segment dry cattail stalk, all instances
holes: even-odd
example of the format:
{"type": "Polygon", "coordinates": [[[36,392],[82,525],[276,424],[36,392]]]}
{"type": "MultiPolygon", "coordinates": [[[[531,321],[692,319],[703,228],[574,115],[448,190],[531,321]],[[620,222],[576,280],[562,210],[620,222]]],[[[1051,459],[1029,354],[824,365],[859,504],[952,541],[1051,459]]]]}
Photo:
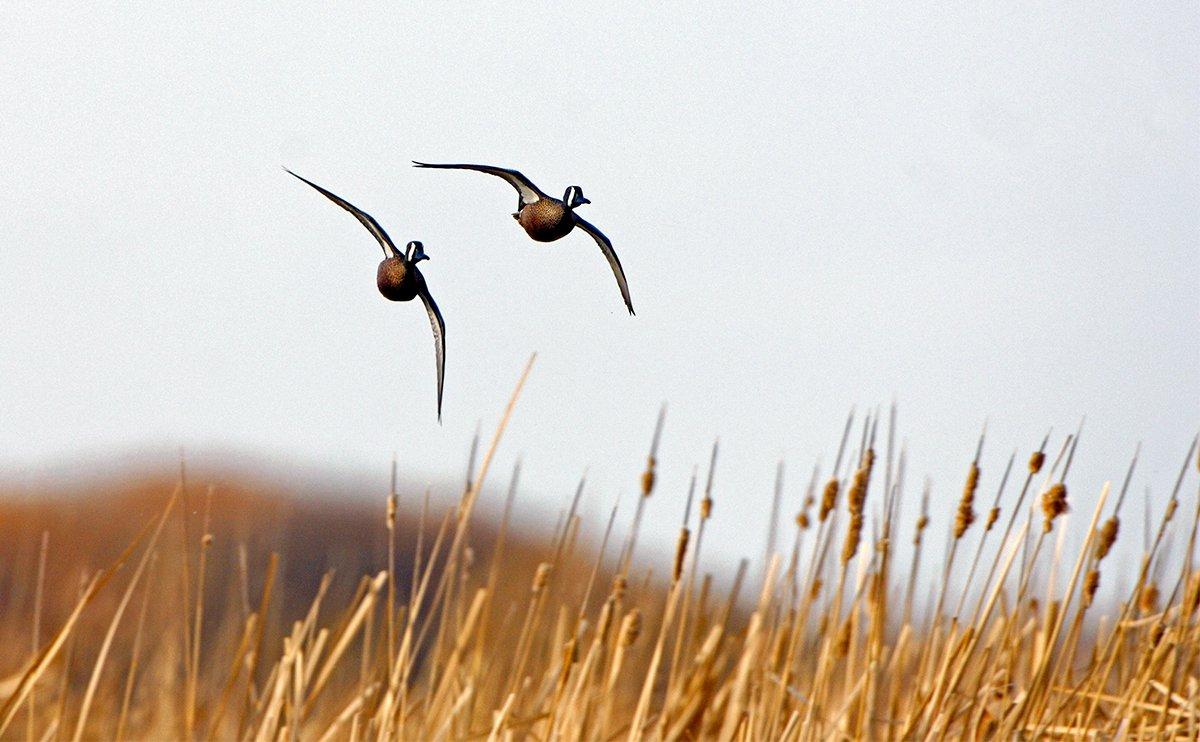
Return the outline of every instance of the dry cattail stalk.
{"type": "Polygon", "coordinates": [[[857,552],[864,520],[864,505],[875,456],[873,449],[867,449],[863,462],[855,474],[848,495],[848,508],[850,516],[850,520],[840,561],[845,564],[852,560],[857,552]]]}
{"type": "Polygon", "coordinates": [[[624,618],[621,625],[619,640],[620,645],[625,646],[630,646],[636,641],[641,631],[641,627],[642,623],[640,610],[635,608],[628,613],[624,618]]]}
{"type": "Polygon", "coordinates": [[[1083,607],[1086,608],[1091,606],[1100,581],[1100,572],[1096,569],[1092,569],[1087,573],[1083,588],[1083,607]]]}
{"type": "Polygon", "coordinates": [[[1041,451],[1036,451],[1031,454],[1028,465],[1029,472],[1032,475],[1039,473],[1045,461],[1045,454],[1041,451]]]}
{"type": "Polygon", "coordinates": [[[395,529],[397,513],[397,498],[394,494],[387,497],[386,508],[386,521],[388,530],[390,531],[395,529]]]}
{"type": "Polygon", "coordinates": [[[962,495],[959,503],[954,526],[954,539],[960,539],[976,518],[973,508],[974,499],[977,489],[980,471],[976,463],[972,461],[962,495]]]}
{"type": "Polygon", "coordinates": [[[1098,531],[1095,552],[1095,557],[1097,561],[1103,560],[1110,551],[1119,533],[1119,518],[1114,515],[1107,520],[1098,531]]]}
{"type": "Polygon", "coordinates": [[[641,477],[641,492],[643,497],[648,497],[652,493],[656,479],[656,457],[652,455],[647,458],[647,463],[646,468],[641,477]]]}
{"type": "Polygon", "coordinates": [[[1044,492],[1042,499],[1042,508],[1044,516],[1044,532],[1050,533],[1053,521],[1068,510],[1067,499],[1067,491],[1064,483],[1059,482],[1052,485],[1044,492]]]}
{"type": "Polygon", "coordinates": [[[1143,587],[1139,596],[1139,609],[1144,614],[1149,614],[1157,611],[1159,596],[1159,590],[1156,583],[1150,582],[1143,587]]]}
{"type": "Polygon", "coordinates": [[[836,506],[837,498],[840,486],[839,481],[835,478],[831,478],[826,484],[823,490],[821,504],[818,518],[820,522],[825,522],[832,511],[836,506]]]}
{"type": "Polygon", "coordinates": [[[1188,616],[1196,612],[1197,608],[1200,608],[1200,570],[1196,570],[1191,576],[1188,582],[1182,607],[1183,615],[1188,616]]]}

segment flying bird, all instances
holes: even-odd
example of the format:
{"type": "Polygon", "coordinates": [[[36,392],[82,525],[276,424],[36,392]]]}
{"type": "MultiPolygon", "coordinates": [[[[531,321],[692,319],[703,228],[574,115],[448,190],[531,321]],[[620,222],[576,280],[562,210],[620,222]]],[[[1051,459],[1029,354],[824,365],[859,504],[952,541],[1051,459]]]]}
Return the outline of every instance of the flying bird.
{"type": "Polygon", "coordinates": [[[377,288],[388,301],[407,302],[419,296],[425,305],[430,321],[434,338],[437,369],[437,410],[439,423],[441,419],[445,354],[445,324],[439,309],[429,291],[425,280],[417,265],[420,261],[429,259],[420,241],[410,241],[402,255],[386,232],[373,217],[333,193],[285,168],[287,172],[312,187],[327,198],[353,215],[372,235],[382,248],[385,257],[377,269],[377,288]]]}
{"type": "Polygon", "coordinates": [[[474,170],[502,178],[515,188],[519,196],[518,211],[512,215],[532,239],[541,242],[551,242],[568,235],[576,225],[593,238],[604,254],[615,276],[624,302],[630,314],[634,312],[624,271],[609,239],[594,226],[579,216],[574,210],[581,205],[592,203],[584,196],[581,188],[574,185],[567,187],[561,200],[547,195],[521,173],[515,170],[492,166],[468,164],[433,164],[413,161],[416,167],[430,168],[474,170]]]}

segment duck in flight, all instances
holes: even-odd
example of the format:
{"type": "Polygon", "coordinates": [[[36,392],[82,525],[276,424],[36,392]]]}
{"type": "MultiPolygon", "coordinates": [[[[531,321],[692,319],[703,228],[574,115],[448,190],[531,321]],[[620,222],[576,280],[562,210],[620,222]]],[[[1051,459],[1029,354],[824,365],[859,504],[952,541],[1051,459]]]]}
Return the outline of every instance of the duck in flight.
{"type": "Polygon", "coordinates": [[[512,215],[532,239],[541,242],[552,242],[569,234],[576,225],[593,238],[604,254],[615,276],[625,304],[630,314],[634,314],[626,279],[620,262],[609,239],[594,226],[576,214],[575,209],[581,205],[590,203],[578,186],[568,186],[561,200],[547,195],[521,173],[515,170],[492,166],[468,164],[432,164],[413,161],[416,167],[473,170],[493,175],[504,179],[517,190],[519,196],[518,211],[512,215]]]}
{"type": "Polygon", "coordinates": [[[420,261],[429,259],[420,241],[410,241],[402,255],[386,232],[373,217],[333,193],[285,168],[287,172],[312,187],[330,200],[350,213],[372,234],[383,250],[385,258],[377,268],[377,287],[381,294],[390,301],[407,302],[419,296],[425,305],[431,324],[434,338],[437,369],[437,410],[439,423],[441,418],[445,352],[445,325],[441,314],[428,289],[426,282],[417,265],[420,261]]]}

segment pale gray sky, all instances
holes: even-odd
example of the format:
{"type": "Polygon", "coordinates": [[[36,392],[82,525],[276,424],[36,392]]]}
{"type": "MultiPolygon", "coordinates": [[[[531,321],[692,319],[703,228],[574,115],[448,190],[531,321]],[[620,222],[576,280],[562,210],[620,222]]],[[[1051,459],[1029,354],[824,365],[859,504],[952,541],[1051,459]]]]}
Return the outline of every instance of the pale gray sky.
{"type": "Polygon", "coordinates": [[[347,7],[244,4],[3,4],[0,8],[0,141],[3,145],[0,221],[0,460],[11,475],[79,454],[224,446],[288,460],[385,472],[393,450],[416,478],[457,477],[477,420],[490,430],[528,354],[541,356],[498,462],[500,473],[523,451],[530,508],[558,509],[587,465],[592,513],[634,489],[659,402],[670,402],[659,492],[649,511],[651,528],[674,531],[691,465],[704,462],[713,436],[723,440],[712,545],[722,554],[757,553],[778,458],[788,461],[791,503],[816,456],[831,459],[846,409],[898,403],[914,493],[927,473],[947,500],[956,497],[981,422],[991,421],[983,488],[989,490],[1012,447],[1026,454],[1050,425],[1064,433],[1089,416],[1073,479],[1084,503],[1106,478],[1119,479],[1137,440],[1146,442],[1138,488],[1166,489],[1200,420],[1200,72],[1200,14],[1195,3],[999,3],[1000,9],[761,2],[733,9],[663,2],[609,10],[562,4],[426,2],[347,7]],[[584,214],[611,237],[625,266],[638,316],[628,317],[599,250],[581,233],[546,246],[529,241],[510,218],[515,195],[505,183],[478,173],[412,170],[409,160],[481,162],[519,168],[551,194],[578,183],[593,202],[584,214]],[[419,304],[390,305],[373,288],[379,250],[358,223],[280,169],[284,164],[374,214],[399,242],[421,238],[432,258],[423,269],[449,326],[444,425],[435,421],[433,343],[419,304]]]}

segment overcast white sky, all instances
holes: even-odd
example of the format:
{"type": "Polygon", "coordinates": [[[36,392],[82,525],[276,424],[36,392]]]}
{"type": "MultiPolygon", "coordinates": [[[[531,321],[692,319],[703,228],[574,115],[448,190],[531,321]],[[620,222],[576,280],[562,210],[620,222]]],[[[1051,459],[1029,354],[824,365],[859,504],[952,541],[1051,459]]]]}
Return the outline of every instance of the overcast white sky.
{"type": "Polygon", "coordinates": [[[15,477],[79,454],[225,447],[275,459],[385,473],[392,451],[417,481],[458,475],[477,420],[490,430],[528,354],[541,355],[496,467],[502,473],[523,452],[528,509],[558,510],[586,465],[591,514],[634,489],[660,401],[671,403],[651,528],[674,531],[688,474],[718,434],[723,442],[712,544],[721,554],[758,553],[777,459],[788,462],[790,513],[814,459],[831,460],[846,410],[898,402],[914,494],[927,473],[947,503],[956,497],[981,422],[991,421],[982,487],[989,490],[1013,447],[1024,457],[1050,426],[1064,433],[1089,416],[1073,482],[1083,511],[1105,479],[1119,479],[1137,440],[1146,446],[1137,489],[1166,490],[1200,421],[1200,12],[1194,2],[971,5],[740,3],[736,9],[650,2],[618,11],[564,4],[426,2],[349,7],[243,4],[3,4],[0,8],[0,250],[0,463],[15,477]],[[600,251],[581,233],[546,246],[528,240],[510,217],[515,193],[503,182],[477,173],[412,170],[409,160],[483,162],[520,168],[550,194],[577,183],[592,201],[584,214],[611,237],[625,266],[638,316],[627,317],[600,251]],[[279,169],[284,164],[375,214],[398,242],[421,238],[433,259],[422,267],[449,326],[444,425],[435,421],[433,344],[420,304],[389,304],[373,288],[379,249],[354,220],[279,169]]]}

